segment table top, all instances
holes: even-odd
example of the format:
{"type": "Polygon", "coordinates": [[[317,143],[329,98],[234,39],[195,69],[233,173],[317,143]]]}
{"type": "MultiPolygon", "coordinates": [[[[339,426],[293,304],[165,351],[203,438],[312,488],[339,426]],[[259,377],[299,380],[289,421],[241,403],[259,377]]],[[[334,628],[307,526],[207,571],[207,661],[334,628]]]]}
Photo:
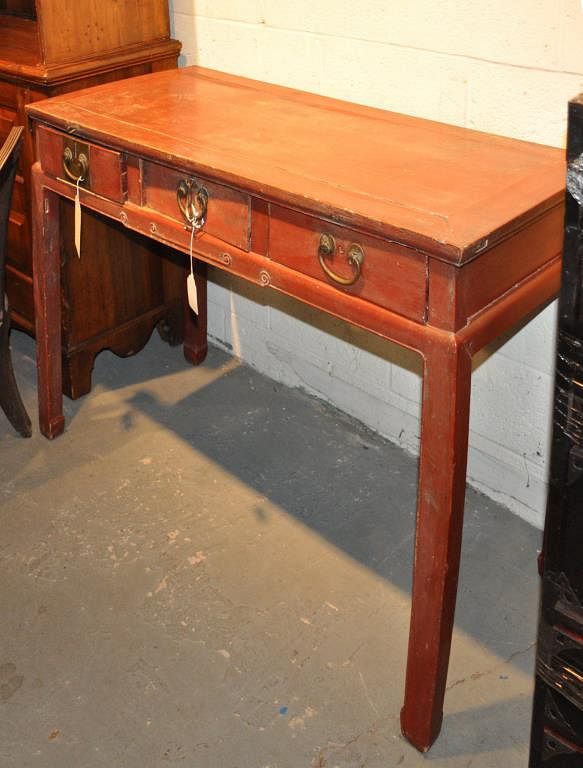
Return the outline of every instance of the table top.
{"type": "Polygon", "coordinates": [[[209,177],[214,175],[256,195],[321,214],[339,222],[349,224],[429,252],[459,265],[563,200],[565,177],[564,151],[328,98],[191,66],[121,81],[35,103],[26,108],[32,117],[73,134],[209,177]]]}

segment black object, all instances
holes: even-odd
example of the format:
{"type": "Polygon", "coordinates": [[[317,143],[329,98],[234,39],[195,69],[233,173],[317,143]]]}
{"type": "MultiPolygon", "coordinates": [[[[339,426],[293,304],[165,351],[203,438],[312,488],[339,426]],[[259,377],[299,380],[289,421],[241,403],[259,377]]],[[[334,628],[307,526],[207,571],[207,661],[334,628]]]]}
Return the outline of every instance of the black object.
{"type": "Polygon", "coordinates": [[[542,587],[538,634],[535,686],[529,768],[583,768],[583,93],[569,103],[567,155],[568,164],[563,259],[557,344],[550,477],[541,563],[542,587]]]}
{"type": "Polygon", "coordinates": [[[7,233],[12,193],[20,149],[22,144],[23,127],[13,127],[0,150],[0,406],[16,430],[24,437],[31,437],[31,423],[20,396],[14,376],[9,346],[10,318],[5,287],[5,266],[7,242],[7,233]]]}

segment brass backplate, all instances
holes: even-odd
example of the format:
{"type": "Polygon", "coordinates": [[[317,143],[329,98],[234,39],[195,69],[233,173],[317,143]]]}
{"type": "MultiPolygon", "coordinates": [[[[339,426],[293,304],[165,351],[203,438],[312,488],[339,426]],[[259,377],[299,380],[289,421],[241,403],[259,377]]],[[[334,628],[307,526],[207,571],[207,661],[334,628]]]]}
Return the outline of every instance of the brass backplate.
{"type": "MultiPolygon", "coordinates": [[[[70,171],[76,176],[82,176],[83,166],[79,158],[84,157],[87,163],[89,162],[89,145],[85,142],[83,142],[71,137],[68,137],[63,139],[63,157],[68,148],[72,154],[68,164],[70,171]]],[[[88,164],[84,178],[79,182],[83,186],[89,186],[90,169],[88,164]]],[[[63,167],[64,177],[71,182],[63,167]]]]}

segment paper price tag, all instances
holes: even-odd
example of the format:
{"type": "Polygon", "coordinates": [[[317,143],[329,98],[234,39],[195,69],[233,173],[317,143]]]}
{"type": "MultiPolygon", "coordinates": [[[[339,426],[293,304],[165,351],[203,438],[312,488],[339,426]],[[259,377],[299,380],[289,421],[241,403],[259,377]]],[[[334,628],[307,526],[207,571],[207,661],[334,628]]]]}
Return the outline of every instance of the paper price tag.
{"type": "Polygon", "coordinates": [[[196,283],[192,271],[187,278],[187,288],[188,302],[190,306],[194,313],[198,314],[198,303],[197,290],[196,283]]]}
{"type": "Polygon", "coordinates": [[[76,191],[74,205],[74,237],[75,247],[78,258],[80,258],[81,238],[81,215],[80,194],[79,189],[80,179],[78,179],[76,187],[76,191]]]}
{"type": "Polygon", "coordinates": [[[191,230],[189,254],[190,272],[187,278],[187,294],[189,306],[195,314],[198,314],[198,302],[197,289],[193,269],[193,252],[194,226],[191,230]]]}

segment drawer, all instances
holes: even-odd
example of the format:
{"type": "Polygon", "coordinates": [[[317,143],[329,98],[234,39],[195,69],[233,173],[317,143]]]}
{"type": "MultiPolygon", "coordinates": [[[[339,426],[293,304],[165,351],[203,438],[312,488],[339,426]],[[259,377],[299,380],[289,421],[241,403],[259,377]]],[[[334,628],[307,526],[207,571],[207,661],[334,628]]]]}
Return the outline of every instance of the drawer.
{"type": "Polygon", "coordinates": [[[2,105],[0,105],[0,141],[4,141],[13,126],[17,124],[17,112],[2,105]]]}
{"type": "Polygon", "coordinates": [[[309,276],[336,286],[341,291],[358,296],[368,301],[418,321],[424,321],[426,317],[427,271],[427,260],[424,255],[410,248],[359,233],[351,229],[277,206],[271,205],[269,244],[269,258],[309,276]],[[327,242],[332,244],[332,252],[328,257],[321,254],[320,247],[322,235],[331,237],[327,242]],[[362,256],[361,266],[349,263],[348,258],[353,246],[357,246],[355,253],[362,256]],[[338,281],[350,281],[356,279],[350,286],[338,281]]]}
{"type": "MultiPolygon", "coordinates": [[[[545,686],[545,699],[544,708],[546,725],[558,734],[563,736],[572,744],[578,744],[579,753],[583,753],[583,709],[574,705],[570,700],[565,697],[554,687],[547,682],[545,686]]],[[[570,686],[559,672],[556,676],[565,684],[566,690],[570,686]]],[[[548,681],[549,674],[553,674],[552,670],[546,670],[542,679],[548,681]]],[[[574,674],[579,674],[580,669],[573,669],[574,674]]],[[[541,665],[543,660],[539,659],[537,664],[541,665]]]]}
{"type": "Polygon", "coordinates": [[[74,175],[78,174],[81,167],[79,160],[85,156],[87,171],[81,184],[82,188],[86,189],[102,197],[121,203],[125,201],[127,195],[126,172],[126,163],[121,153],[72,137],[42,126],[38,126],[36,138],[37,142],[37,156],[42,158],[43,170],[47,175],[66,181],[74,185],[74,180],[67,175],[65,164],[65,154],[69,150],[73,158],[67,165],[74,175]]]}
{"type": "Polygon", "coordinates": [[[34,323],[34,311],[33,288],[32,279],[27,279],[16,270],[7,265],[6,272],[6,287],[10,309],[22,318],[23,324],[29,329],[33,327],[34,323]]]}
{"type": "Polygon", "coordinates": [[[18,213],[24,214],[26,210],[26,191],[23,177],[18,173],[15,178],[12,194],[11,203],[11,210],[18,213]]]}
{"type": "Polygon", "coordinates": [[[13,264],[25,274],[31,274],[31,255],[26,245],[26,224],[24,215],[13,210],[10,214],[8,225],[7,238],[7,243],[8,247],[6,261],[13,264]]]}
{"type": "Polygon", "coordinates": [[[207,213],[203,231],[227,243],[243,250],[249,251],[251,210],[250,197],[242,192],[197,176],[190,177],[173,169],[151,162],[144,162],[142,175],[143,193],[143,204],[159,213],[182,223],[186,222],[177,202],[177,190],[181,182],[190,182],[193,186],[204,187],[208,195],[207,213]]]}
{"type": "Polygon", "coordinates": [[[18,93],[21,89],[17,86],[13,84],[0,82],[0,105],[17,109],[18,101],[18,93]]]}

